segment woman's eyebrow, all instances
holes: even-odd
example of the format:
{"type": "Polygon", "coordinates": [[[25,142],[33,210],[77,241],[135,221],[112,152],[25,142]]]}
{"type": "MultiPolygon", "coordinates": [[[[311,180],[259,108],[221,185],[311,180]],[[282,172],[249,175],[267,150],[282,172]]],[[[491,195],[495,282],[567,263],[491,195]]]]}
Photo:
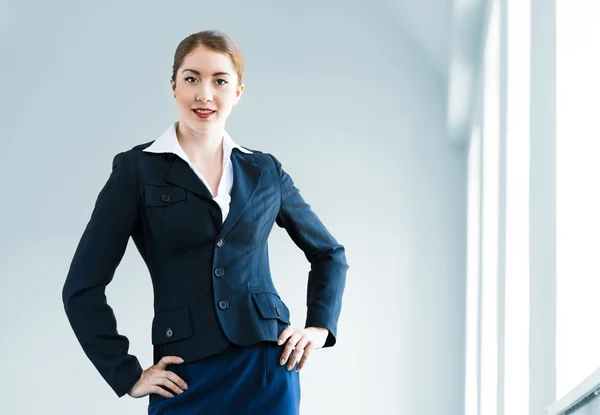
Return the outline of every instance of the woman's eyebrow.
{"type": "MultiPolygon", "coordinates": [[[[217,72],[212,74],[214,75],[212,76],[226,75],[231,76],[229,73],[225,72],[217,72]]],[[[192,69],[186,69],[181,72],[189,71],[194,73],[198,75],[202,75],[201,74],[199,71],[192,69]]]]}

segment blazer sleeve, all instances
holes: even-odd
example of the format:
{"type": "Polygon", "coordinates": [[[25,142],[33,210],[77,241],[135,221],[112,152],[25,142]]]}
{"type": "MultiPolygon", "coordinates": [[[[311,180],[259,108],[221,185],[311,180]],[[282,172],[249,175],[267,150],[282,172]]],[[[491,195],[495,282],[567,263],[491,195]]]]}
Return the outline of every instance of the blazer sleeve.
{"type": "Polygon", "coordinates": [[[128,241],[137,219],[137,193],[135,174],[128,152],[118,154],[114,157],[110,176],[98,196],[92,213],[74,254],[62,292],[64,308],[72,328],[85,353],[105,380],[119,397],[124,396],[139,379],[143,370],[136,356],[128,354],[129,340],[125,336],[118,334],[116,321],[112,308],[106,303],[105,288],[110,283],[127,247],[128,241]]]}
{"type": "Polygon", "coordinates": [[[269,154],[274,160],[281,188],[281,204],[276,220],[277,225],[285,229],[293,241],[304,253],[311,266],[308,277],[306,327],[323,327],[330,331],[323,347],[331,347],[336,343],[337,335],[337,325],[341,310],[343,293],[345,288],[346,274],[349,267],[346,261],[345,248],[337,242],[301,195],[290,176],[285,172],[277,158],[269,154]]]}

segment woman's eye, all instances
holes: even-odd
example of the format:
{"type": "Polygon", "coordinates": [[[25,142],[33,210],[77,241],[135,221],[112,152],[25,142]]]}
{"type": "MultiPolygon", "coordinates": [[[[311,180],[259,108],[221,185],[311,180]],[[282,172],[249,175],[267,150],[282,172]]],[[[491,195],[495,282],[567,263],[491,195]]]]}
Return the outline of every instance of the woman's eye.
{"type": "MultiPolygon", "coordinates": [[[[220,86],[224,85],[228,83],[226,80],[222,79],[217,79],[216,81],[220,86]]],[[[194,77],[187,77],[183,80],[190,82],[195,82],[196,80],[196,78],[194,77]],[[188,80],[192,80],[193,81],[188,81],[188,80]]]]}

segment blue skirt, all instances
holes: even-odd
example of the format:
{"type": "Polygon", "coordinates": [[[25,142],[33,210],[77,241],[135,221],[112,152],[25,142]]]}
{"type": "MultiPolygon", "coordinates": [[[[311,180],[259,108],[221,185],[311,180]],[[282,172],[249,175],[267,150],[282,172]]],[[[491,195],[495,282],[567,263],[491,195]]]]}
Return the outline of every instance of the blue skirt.
{"type": "Polygon", "coordinates": [[[272,342],[261,342],[250,346],[240,346],[232,344],[224,351],[216,355],[195,361],[168,365],[166,369],[175,373],[187,383],[188,389],[180,394],[173,392],[173,398],[166,398],[156,394],[149,394],[148,415],[200,414],[205,415],[298,415],[301,395],[299,376],[295,366],[291,371],[287,371],[287,365],[280,365],[279,360],[285,346],[272,342]]]}

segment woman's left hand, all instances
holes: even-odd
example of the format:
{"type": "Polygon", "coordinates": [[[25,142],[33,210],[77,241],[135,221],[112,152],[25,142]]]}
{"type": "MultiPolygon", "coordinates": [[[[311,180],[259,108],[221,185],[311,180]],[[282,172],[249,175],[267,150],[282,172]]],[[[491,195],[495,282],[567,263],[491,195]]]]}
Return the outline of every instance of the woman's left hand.
{"type": "Polygon", "coordinates": [[[280,366],[288,362],[287,370],[292,370],[295,363],[299,361],[295,371],[301,370],[312,351],[323,347],[330,331],[326,328],[314,327],[309,327],[302,329],[289,326],[281,332],[278,341],[279,346],[288,340],[280,358],[280,366]]]}

